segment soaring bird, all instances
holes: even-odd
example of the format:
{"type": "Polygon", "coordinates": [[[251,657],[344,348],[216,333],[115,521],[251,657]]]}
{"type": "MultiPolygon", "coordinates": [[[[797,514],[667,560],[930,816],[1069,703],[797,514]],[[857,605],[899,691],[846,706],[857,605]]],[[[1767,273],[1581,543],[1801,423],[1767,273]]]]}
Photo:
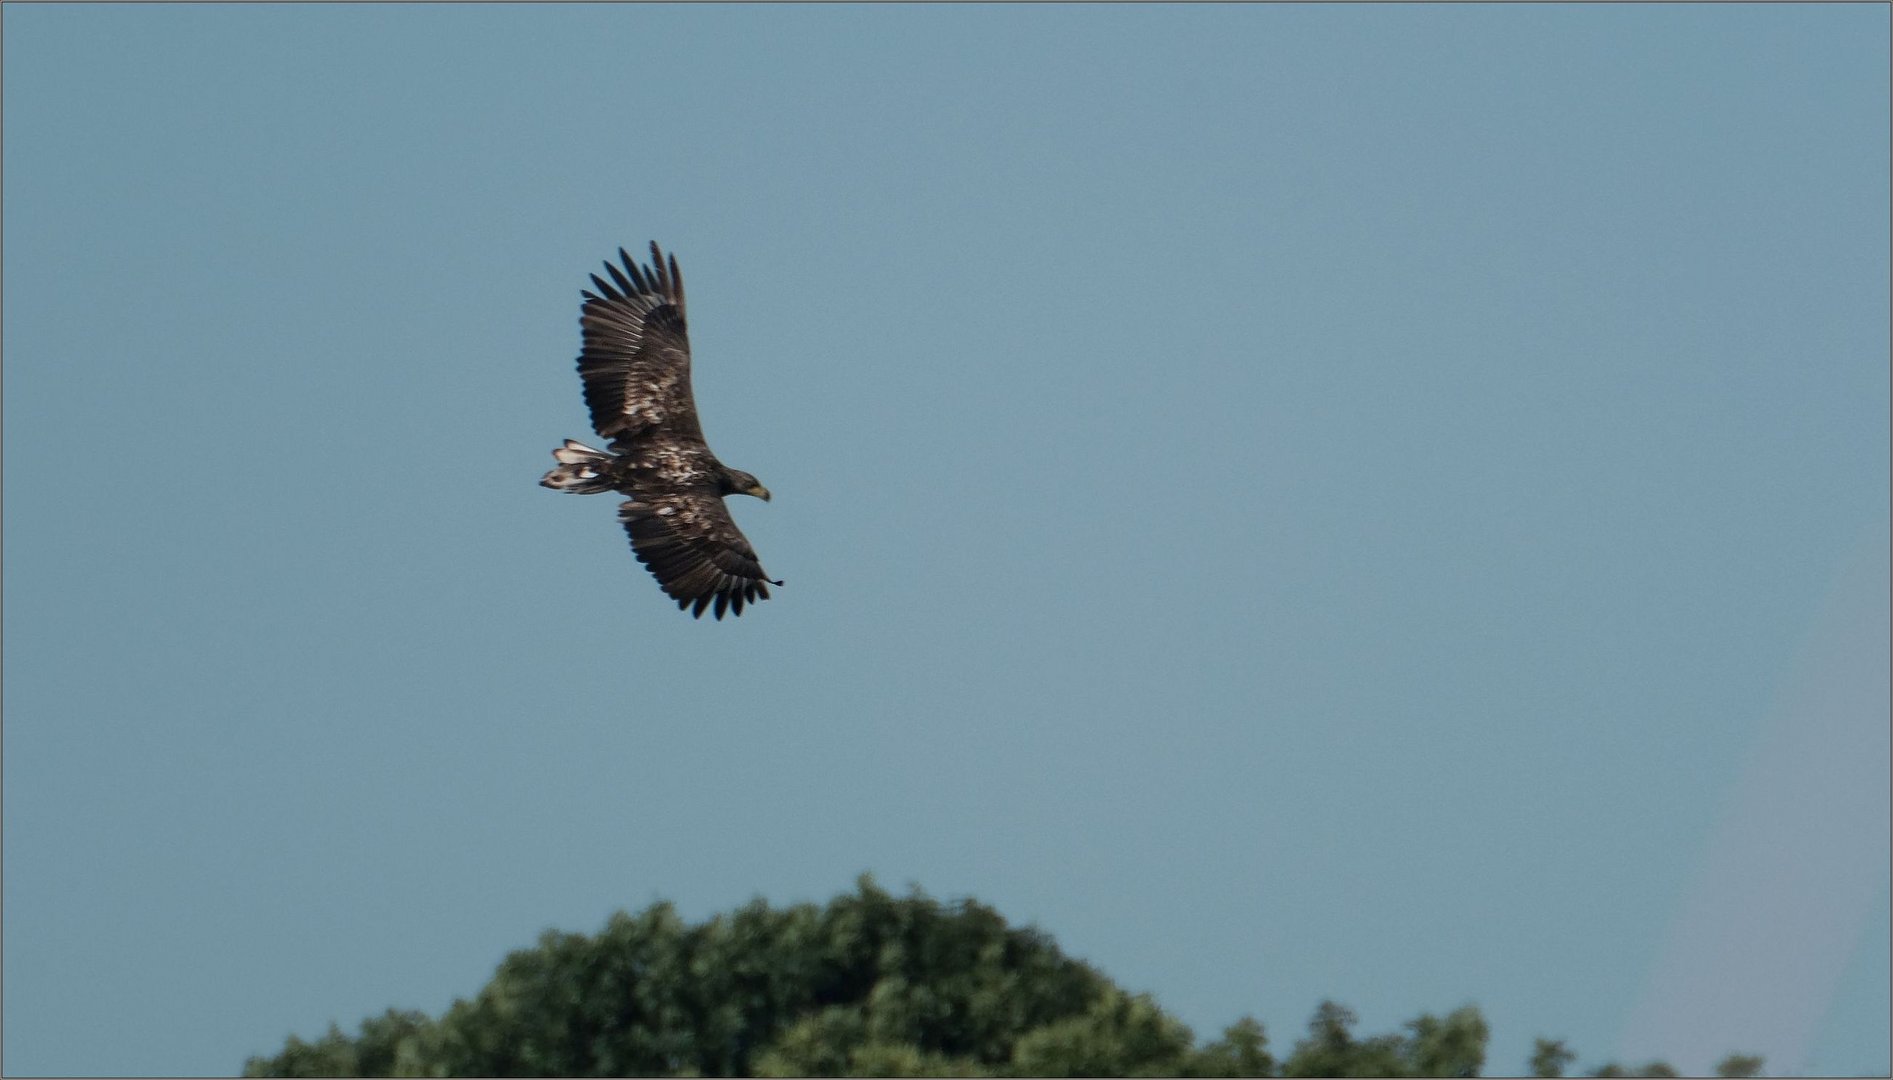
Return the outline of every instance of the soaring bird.
{"type": "Polygon", "coordinates": [[[768,586],[783,584],[767,577],[751,545],[733,521],[723,498],[740,493],[769,501],[770,493],[752,474],[726,466],[711,452],[700,425],[692,393],[683,283],[674,254],[667,258],[651,243],[652,265],[641,267],[620,247],[621,266],[605,262],[610,281],[590,275],[597,292],[582,289],[580,374],[593,428],[610,446],[602,451],[570,439],[551,452],[559,464],[539,481],[545,487],[582,495],[614,491],[629,497],[618,510],[636,556],[651,572],[665,593],[696,618],[711,609],[719,620],[769,596],[768,586]]]}

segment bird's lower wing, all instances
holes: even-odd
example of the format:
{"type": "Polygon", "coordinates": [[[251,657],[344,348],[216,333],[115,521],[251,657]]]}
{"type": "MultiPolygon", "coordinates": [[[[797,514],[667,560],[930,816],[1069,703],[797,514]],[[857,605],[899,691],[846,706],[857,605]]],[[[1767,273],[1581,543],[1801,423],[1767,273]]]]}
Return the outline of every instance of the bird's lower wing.
{"type": "Polygon", "coordinates": [[[752,548],[730,516],[722,498],[711,493],[686,493],[631,500],[620,505],[620,515],[637,558],[649,569],[667,594],[698,618],[708,608],[720,620],[726,612],[739,616],[745,605],[769,598],[768,586],[782,584],[767,577],[752,548]]]}

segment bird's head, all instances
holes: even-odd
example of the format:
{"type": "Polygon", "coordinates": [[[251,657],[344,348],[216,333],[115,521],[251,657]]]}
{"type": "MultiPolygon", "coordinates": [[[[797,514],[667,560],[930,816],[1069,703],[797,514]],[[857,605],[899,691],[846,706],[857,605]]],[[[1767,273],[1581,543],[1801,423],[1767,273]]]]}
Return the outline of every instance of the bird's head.
{"type": "Polygon", "coordinates": [[[724,468],[724,494],[747,494],[768,502],[771,498],[770,493],[753,475],[740,470],[724,468]]]}

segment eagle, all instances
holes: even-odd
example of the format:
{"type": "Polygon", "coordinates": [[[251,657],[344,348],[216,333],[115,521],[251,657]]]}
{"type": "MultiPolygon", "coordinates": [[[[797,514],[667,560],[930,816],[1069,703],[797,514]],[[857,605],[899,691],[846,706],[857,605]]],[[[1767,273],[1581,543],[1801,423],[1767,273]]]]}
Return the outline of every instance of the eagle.
{"type": "Polygon", "coordinates": [[[590,279],[598,291],[582,290],[582,349],[577,364],[593,428],[610,448],[602,451],[570,438],[551,452],[559,464],[539,481],[546,488],[579,494],[615,492],[629,497],[618,509],[637,559],[650,570],[665,593],[698,619],[708,609],[719,619],[769,597],[769,586],[783,583],[766,575],[751,544],[734,523],[723,498],[741,493],[769,501],[770,493],[752,474],[725,466],[709,448],[699,421],[692,391],[683,283],[674,254],[666,258],[653,241],[650,266],[641,267],[620,247],[621,266],[605,261],[609,282],[592,273],[590,279]]]}

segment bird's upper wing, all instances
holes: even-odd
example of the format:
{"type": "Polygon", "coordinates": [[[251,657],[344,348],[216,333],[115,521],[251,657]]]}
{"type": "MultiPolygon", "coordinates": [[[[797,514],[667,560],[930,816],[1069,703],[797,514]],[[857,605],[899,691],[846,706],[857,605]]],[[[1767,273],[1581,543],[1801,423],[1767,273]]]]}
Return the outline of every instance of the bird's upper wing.
{"type": "Polygon", "coordinates": [[[754,550],[733,521],[722,498],[712,491],[695,489],[641,497],[621,504],[620,515],[637,558],[652,572],[667,595],[698,618],[711,605],[718,620],[726,613],[740,615],[744,605],[769,598],[768,586],[782,584],[766,577],[754,550]]]}
{"type": "Polygon", "coordinates": [[[666,261],[655,242],[651,243],[653,266],[640,268],[621,247],[618,252],[624,268],[606,262],[611,281],[590,275],[599,292],[585,291],[581,316],[582,350],[578,365],[594,430],[623,449],[648,431],[660,428],[685,439],[703,438],[692,395],[683,285],[674,255],[666,261]]]}

